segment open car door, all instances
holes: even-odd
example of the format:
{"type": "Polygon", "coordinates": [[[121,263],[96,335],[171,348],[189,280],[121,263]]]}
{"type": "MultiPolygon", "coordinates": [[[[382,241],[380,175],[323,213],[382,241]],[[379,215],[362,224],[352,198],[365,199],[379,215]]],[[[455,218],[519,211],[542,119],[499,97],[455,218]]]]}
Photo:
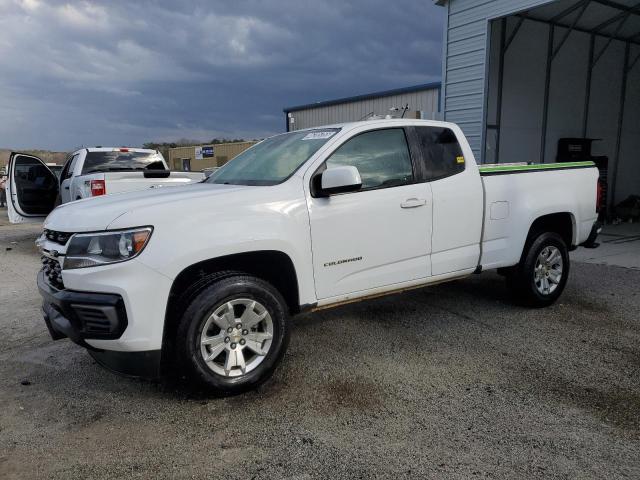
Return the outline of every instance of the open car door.
{"type": "Polygon", "coordinates": [[[37,157],[26,154],[11,152],[8,167],[8,176],[6,186],[7,205],[9,221],[13,223],[41,222],[55,208],[59,190],[59,182],[55,174],[37,157]]]}

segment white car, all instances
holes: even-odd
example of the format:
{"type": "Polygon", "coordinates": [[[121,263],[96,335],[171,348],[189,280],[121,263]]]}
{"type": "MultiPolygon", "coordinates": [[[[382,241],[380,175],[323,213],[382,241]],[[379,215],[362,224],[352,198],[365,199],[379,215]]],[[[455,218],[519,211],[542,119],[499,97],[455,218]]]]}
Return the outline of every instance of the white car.
{"type": "Polygon", "coordinates": [[[52,210],[54,205],[102,195],[127,192],[151,188],[182,185],[204,180],[204,174],[196,172],[170,172],[161,153],[156,150],[118,147],[97,147],[80,149],[71,154],[60,172],[56,172],[54,167],[29,154],[15,152],[10,155],[7,200],[9,220],[13,223],[28,221],[41,221],[41,214],[52,210]]]}
{"type": "Polygon", "coordinates": [[[380,120],[290,132],[263,140],[215,172],[203,184],[103,197],[57,207],[47,218],[39,241],[44,265],[38,276],[45,320],[54,338],[68,337],[88,350],[97,361],[111,369],[134,375],[160,375],[168,365],[221,393],[236,393],[256,386],[269,377],[282,358],[288,343],[291,315],[460,278],[489,269],[500,269],[518,299],[536,308],[552,304],[563,292],[569,273],[569,251],[588,241],[591,246],[597,234],[596,205],[598,171],[592,163],[478,166],[466,139],[457,125],[420,120],[380,120]]]}

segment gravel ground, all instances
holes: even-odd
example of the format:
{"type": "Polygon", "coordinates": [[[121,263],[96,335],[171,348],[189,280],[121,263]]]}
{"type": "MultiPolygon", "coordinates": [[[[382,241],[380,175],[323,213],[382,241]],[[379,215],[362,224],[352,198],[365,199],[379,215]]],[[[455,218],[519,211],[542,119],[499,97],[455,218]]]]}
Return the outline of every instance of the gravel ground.
{"type": "Polygon", "coordinates": [[[245,478],[249,479],[286,478],[640,478],[640,270],[574,263],[568,287],[559,304],[544,310],[525,310],[509,303],[502,279],[492,272],[448,284],[296,318],[288,355],[272,380],[255,392],[234,398],[212,399],[186,388],[118,377],[100,368],[82,349],[67,341],[52,342],[40,317],[35,275],[40,263],[33,242],[40,227],[12,226],[0,223],[0,478],[245,478]]]}

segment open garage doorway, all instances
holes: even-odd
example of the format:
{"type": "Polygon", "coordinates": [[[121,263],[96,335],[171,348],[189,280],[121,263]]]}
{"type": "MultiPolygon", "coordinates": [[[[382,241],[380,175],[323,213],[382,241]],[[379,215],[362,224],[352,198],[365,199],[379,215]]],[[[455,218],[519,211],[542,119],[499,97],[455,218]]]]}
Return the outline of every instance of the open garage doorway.
{"type": "Polygon", "coordinates": [[[491,163],[532,162],[550,162],[591,158],[597,161],[606,185],[607,214],[611,217],[614,213],[613,207],[631,195],[640,195],[640,0],[561,0],[489,22],[489,53],[484,144],[484,161],[491,163]]]}

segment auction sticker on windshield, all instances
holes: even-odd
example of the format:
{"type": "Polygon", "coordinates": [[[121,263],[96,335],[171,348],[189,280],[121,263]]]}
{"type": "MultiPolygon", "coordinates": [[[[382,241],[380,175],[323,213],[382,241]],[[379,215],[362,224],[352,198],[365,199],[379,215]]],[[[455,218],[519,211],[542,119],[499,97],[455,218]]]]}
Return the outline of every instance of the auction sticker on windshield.
{"type": "Polygon", "coordinates": [[[325,140],[333,136],[336,132],[336,131],[331,130],[333,131],[317,131],[311,132],[301,139],[304,140],[325,140]]]}

